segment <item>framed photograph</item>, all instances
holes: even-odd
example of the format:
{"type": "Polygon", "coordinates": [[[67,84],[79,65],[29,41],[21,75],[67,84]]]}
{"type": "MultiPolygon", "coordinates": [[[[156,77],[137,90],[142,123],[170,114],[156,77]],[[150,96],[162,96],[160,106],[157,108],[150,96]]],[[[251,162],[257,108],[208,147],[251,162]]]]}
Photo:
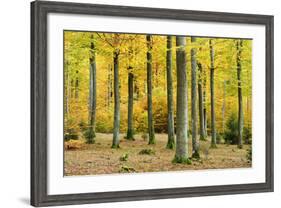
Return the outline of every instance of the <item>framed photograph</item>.
{"type": "Polygon", "coordinates": [[[40,1],[33,1],[31,7],[31,205],[43,206],[156,199],[231,194],[265,192],[273,192],[273,16],[261,15],[165,9],[103,5],[40,1]]]}

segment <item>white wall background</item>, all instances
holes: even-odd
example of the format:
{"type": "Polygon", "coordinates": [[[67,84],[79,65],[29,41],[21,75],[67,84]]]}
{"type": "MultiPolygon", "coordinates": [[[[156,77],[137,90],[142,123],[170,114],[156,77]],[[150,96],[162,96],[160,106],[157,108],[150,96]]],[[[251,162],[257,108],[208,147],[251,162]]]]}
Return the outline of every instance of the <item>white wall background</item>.
{"type": "MultiPolygon", "coordinates": [[[[30,139],[30,36],[30,2],[25,0],[7,0],[0,3],[0,22],[1,26],[0,39],[0,197],[0,207],[13,208],[29,207],[29,199],[30,139]]],[[[257,0],[253,1],[239,0],[197,0],[191,1],[175,0],[83,0],[81,2],[107,4],[135,6],[158,7],[180,9],[216,11],[228,12],[249,13],[266,14],[275,15],[275,106],[281,106],[281,81],[280,62],[281,46],[279,37],[281,37],[281,7],[278,0],[257,0]]],[[[73,207],[122,208],[132,207],[136,208],[163,207],[191,207],[196,206],[196,208],[207,207],[209,208],[214,207],[218,208],[223,207],[233,208],[242,207],[277,207],[281,200],[281,183],[280,178],[281,172],[280,151],[277,151],[281,145],[280,139],[281,133],[280,123],[281,108],[275,108],[275,193],[250,194],[223,196],[161,200],[86,205],[78,205],[73,207]]]]}

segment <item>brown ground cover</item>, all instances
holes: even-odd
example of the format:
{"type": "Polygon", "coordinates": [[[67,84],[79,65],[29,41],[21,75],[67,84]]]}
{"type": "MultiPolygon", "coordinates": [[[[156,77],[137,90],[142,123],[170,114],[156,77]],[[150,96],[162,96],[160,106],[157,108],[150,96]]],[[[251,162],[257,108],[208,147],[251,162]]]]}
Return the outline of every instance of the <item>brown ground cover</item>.
{"type": "MultiPolygon", "coordinates": [[[[176,151],[166,149],[167,135],[165,134],[156,134],[156,145],[148,145],[146,141],[139,135],[135,135],[135,141],[128,141],[122,138],[125,135],[120,135],[121,140],[119,149],[111,149],[112,134],[97,134],[95,144],[84,144],[84,140],[65,142],[64,163],[64,172],[66,176],[79,175],[84,175],[107,174],[127,172],[145,172],[168,171],[190,170],[209,169],[238,168],[247,168],[251,167],[251,163],[246,160],[247,150],[251,147],[248,145],[244,145],[243,149],[239,149],[234,145],[219,144],[217,149],[210,149],[210,138],[206,141],[200,141],[200,160],[192,160],[192,164],[176,164],[171,162],[176,151]],[[141,150],[143,154],[140,154],[141,150]]],[[[191,153],[191,139],[189,139],[189,153],[191,153]]]]}

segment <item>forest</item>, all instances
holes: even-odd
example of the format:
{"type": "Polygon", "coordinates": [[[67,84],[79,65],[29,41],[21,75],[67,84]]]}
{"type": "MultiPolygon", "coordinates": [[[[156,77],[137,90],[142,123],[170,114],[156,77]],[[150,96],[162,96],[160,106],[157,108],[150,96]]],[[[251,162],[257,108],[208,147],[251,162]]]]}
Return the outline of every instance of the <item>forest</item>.
{"type": "Polygon", "coordinates": [[[95,32],[64,31],[64,175],[86,175],[116,173],[167,171],[229,168],[246,168],[251,167],[252,153],[252,40],[228,38],[140,34],[106,33],[95,32]]]}

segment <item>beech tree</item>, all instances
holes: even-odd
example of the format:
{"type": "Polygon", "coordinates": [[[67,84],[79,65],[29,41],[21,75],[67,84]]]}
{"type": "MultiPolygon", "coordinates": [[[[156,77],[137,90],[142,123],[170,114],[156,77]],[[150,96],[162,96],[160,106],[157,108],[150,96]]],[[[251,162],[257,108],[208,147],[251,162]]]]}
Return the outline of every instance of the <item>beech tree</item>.
{"type": "Polygon", "coordinates": [[[120,140],[119,136],[120,126],[120,106],[119,87],[119,52],[120,52],[118,48],[116,48],[113,53],[114,72],[114,120],[113,137],[112,148],[119,148],[119,144],[120,140]]]}
{"type": "MultiPolygon", "coordinates": [[[[193,45],[192,47],[191,52],[191,101],[192,105],[191,107],[191,111],[192,135],[192,157],[196,158],[200,158],[199,151],[199,145],[197,139],[197,95],[197,68],[196,53],[196,49],[193,45]]],[[[196,39],[195,37],[191,37],[191,43],[195,44],[196,39]]]]}
{"type": "Polygon", "coordinates": [[[215,111],[215,104],[214,79],[214,69],[215,71],[214,62],[214,53],[213,40],[211,39],[209,40],[210,54],[210,85],[211,103],[211,129],[212,133],[211,138],[211,146],[212,148],[216,148],[216,128],[215,111]]]}
{"type": "Polygon", "coordinates": [[[152,37],[151,35],[147,35],[146,37],[147,45],[147,97],[148,115],[148,126],[149,140],[149,144],[155,144],[155,140],[154,125],[153,120],[152,101],[152,37]]]}
{"type": "Polygon", "coordinates": [[[172,36],[167,36],[167,46],[166,59],[166,63],[167,83],[167,97],[168,117],[168,137],[167,148],[169,149],[173,149],[175,144],[175,140],[174,135],[175,135],[174,128],[174,116],[173,97],[173,79],[172,60],[172,36]]]}
{"type": "Polygon", "coordinates": [[[177,49],[176,54],[177,76],[177,101],[176,124],[176,152],[174,162],[179,163],[190,163],[190,160],[188,158],[188,139],[187,135],[188,129],[188,125],[187,102],[187,84],[186,61],[186,38],[181,36],[176,36],[176,43],[177,49]]]}
{"type": "Polygon", "coordinates": [[[197,64],[199,76],[198,83],[198,101],[199,113],[199,117],[200,135],[200,140],[206,140],[206,132],[204,128],[204,110],[203,96],[202,77],[202,66],[200,62],[197,63],[197,64]]]}
{"type": "Polygon", "coordinates": [[[96,118],[96,73],[96,56],[94,39],[94,35],[92,33],[91,35],[90,54],[90,68],[89,95],[89,131],[87,137],[86,136],[87,142],[88,144],[94,143],[95,134],[96,118]]]}
{"type": "Polygon", "coordinates": [[[134,84],[134,80],[133,67],[131,63],[132,62],[133,54],[133,50],[131,46],[129,47],[128,56],[129,61],[128,72],[128,126],[126,139],[130,140],[134,140],[133,133],[134,135],[133,122],[133,106],[134,84]]]}
{"type": "Polygon", "coordinates": [[[243,133],[243,107],[242,94],[241,77],[241,72],[242,68],[241,61],[241,56],[243,44],[243,41],[241,40],[237,40],[236,44],[237,52],[237,59],[236,57],[237,65],[237,72],[238,90],[238,144],[237,144],[239,149],[243,147],[242,143],[243,133]]]}

